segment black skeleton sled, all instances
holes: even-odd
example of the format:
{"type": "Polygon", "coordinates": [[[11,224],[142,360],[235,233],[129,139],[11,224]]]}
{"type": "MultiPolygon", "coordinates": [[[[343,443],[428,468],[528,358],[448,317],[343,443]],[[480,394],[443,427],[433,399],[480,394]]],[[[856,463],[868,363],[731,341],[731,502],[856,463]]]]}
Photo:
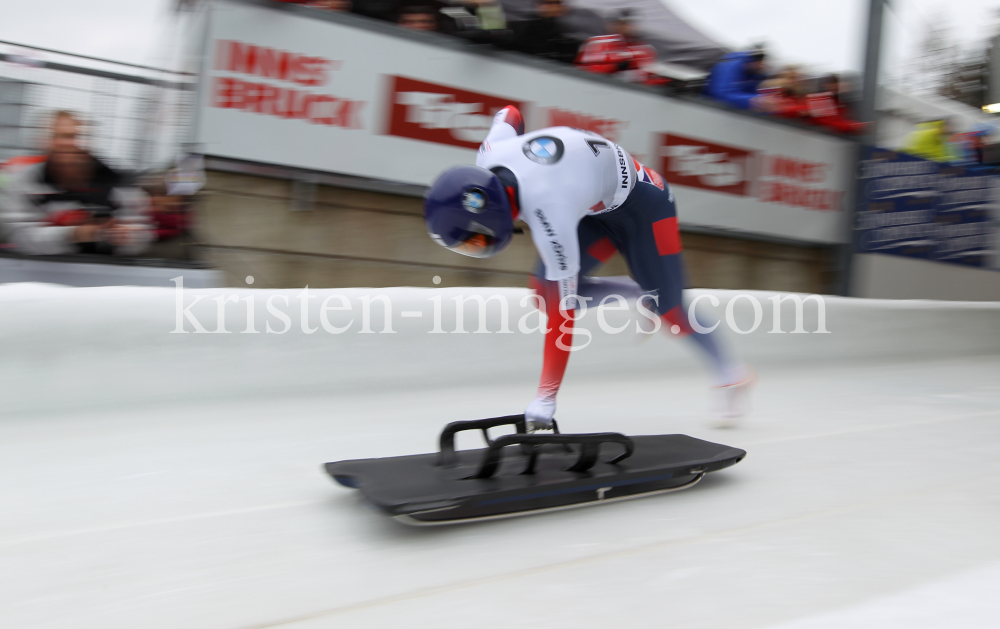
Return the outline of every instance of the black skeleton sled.
{"type": "Polygon", "coordinates": [[[560,434],[556,425],[555,434],[527,434],[524,415],[452,423],[441,432],[439,453],[333,462],[325,464],[325,471],[341,485],[360,490],[366,499],[391,516],[407,524],[427,526],[501,518],[623,500],[690,488],[708,473],[734,465],[744,458],[746,451],[678,434],[628,437],[618,433],[560,434]],[[485,449],[455,451],[455,434],[468,430],[481,430],[488,444],[485,449]],[[492,439],[487,429],[512,424],[517,432],[492,439]]]}

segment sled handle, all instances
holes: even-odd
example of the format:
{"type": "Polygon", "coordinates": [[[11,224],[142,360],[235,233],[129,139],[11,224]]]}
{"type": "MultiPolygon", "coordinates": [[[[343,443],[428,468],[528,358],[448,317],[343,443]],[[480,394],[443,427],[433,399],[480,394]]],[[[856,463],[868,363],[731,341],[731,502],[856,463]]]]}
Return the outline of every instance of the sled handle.
{"type": "Polygon", "coordinates": [[[587,472],[597,463],[602,443],[618,443],[624,447],[624,453],[608,461],[608,464],[616,464],[632,455],[634,451],[634,442],[626,436],[619,433],[591,433],[582,434],[529,435],[525,434],[504,435],[491,442],[483,458],[479,471],[468,479],[484,479],[491,478],[499,468],[505,447],[513,445],[531,446],[528,464],[521,474],[533,474],[540,454],[539,446],[554,444],[568,445],[572,444],[581,446],[580,454],[576,462],[565,471],[587,472]]]}
{"type": "Polygon", "coordinates": [[[485,419],[453,422],[448,424],[441,433],[439,440],[440,451],[438,464],[444,467],[453,466],[457,461],[455,453],[455,434],[462,431],[471,430],[482,430],[485,441],[490,447],[495,442],[489,437],[488,429],[499,426],[514,425],[518,434],[525,435],[527,431],[525,418],[523,414],[485,419]]]}

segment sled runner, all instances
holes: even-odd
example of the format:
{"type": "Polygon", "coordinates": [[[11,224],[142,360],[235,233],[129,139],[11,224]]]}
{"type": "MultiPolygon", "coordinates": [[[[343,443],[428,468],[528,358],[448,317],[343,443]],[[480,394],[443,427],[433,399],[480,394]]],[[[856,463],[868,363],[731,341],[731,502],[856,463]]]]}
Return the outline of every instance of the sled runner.
{"type": "Polygon", "coordinates": [[[527,434],[524,415],[451,423],[441,432],[439,453],[326,463],[325,471],[341,485],[360,490],[370,502],[398,520],[414,525],[437,525],[516,516],[615,501],[690,488],[706,474],[734,465],[746,456],[743,450],[682,435],[627,436],[617,433],[559,434],[527,434]],[[488,444],[484,449],[455,451],[455,434],[468,430],[481,430],[488,444]],[[517,432],[492,439],[487,429],[512,424],[517,432]]]}

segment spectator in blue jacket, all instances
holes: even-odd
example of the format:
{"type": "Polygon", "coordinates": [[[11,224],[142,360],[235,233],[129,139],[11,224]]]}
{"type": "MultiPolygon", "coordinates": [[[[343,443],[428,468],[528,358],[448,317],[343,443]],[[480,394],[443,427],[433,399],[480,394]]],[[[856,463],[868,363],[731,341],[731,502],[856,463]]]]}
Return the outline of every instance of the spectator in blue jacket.
{"type": "Polygon", "coordinates": [[[761,81],[766,78],[763,72],[764,68],[765,53],[761,48],[749,51],[729,53],[722,58],[712,69],[705,90],[705,94],[739,109],[762,109],[763,103],[758,99],[757,88],[761,81]]]}

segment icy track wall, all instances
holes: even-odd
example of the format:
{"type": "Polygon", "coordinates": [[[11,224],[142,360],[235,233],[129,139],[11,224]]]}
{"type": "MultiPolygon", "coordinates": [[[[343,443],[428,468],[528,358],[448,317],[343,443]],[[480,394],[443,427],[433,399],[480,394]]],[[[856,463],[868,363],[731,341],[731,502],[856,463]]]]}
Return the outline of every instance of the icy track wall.
{"type": "MultiPolygon", "coordinates": [[[[447,388],[523,384],[527,400],[532,395],[540,368],[543,335],[519,332],[519,321],[534,329],[540,321],[524,289],[312,289],[303,320],[302,290],[185,289],[180,299],[175,289],[117,287],[84,289],[32,284],[0,285],[0,343],[1,415],[68,408],[79,410],[205,399],[242,399],[293,395],[382,394],[408,388],[447,388]],[[484,320],[487,333],[477,333],[481,322],[477,296],[489,299],[484,320]],[[508,304],[508,333],[501,333],[501,299],[508,304]],[[463,302],[462,333],[457,333],[457,297],[463,302]],[[434,333],[436,304],[440,304],[440,333],[434,333]],[[323,304],[338,310],[326,310],[327,331],[320,320],[323,304]],[[248,333],[248,305],[252,306],[254,333],[248,333]],[[385,303],[391,303],[390,332],[386,328],[385,303]],[[370,330],[362,330],[366,300],[370,330]],[[197,332],[185,309],[207,333],[197,332]],[[186,332],[176,333],[179,316],[186,332]]],[[[788,298],[781,304],[782,333],[773,333],[774,292],[689,291],[688,299],[702,295],[698,314],[705,326],[716,320],[745,360],[760,367],[783,364],[803,369],[822,362],[924,360],[1000,352],[1000,304],[862,300],[825,297],[825,334],[818,333],[818,310],[814,299],[804,303],[803,333],[794,334],[795,304],[788,298]],[[756,317],[750,295],[761,305],[759,328],[746,335],[730,331],[725,315],[728,302],[740,295],[732,309],[733,320],[741,330],[750,330],[756,317]]],[[[671,339],[663,329],[645,343],[634,331],[635,311],[605,311],[606,327],[629,326],[618,335],[603,331],[593,306],[578,326],[591,334],[589,345],[573,353],[567,378],[628,379],[629,373],[702,369],[689,343],[671,339]]],[[[586,333],[577,333],[577,344],[586,341],[586,333]]]]}

